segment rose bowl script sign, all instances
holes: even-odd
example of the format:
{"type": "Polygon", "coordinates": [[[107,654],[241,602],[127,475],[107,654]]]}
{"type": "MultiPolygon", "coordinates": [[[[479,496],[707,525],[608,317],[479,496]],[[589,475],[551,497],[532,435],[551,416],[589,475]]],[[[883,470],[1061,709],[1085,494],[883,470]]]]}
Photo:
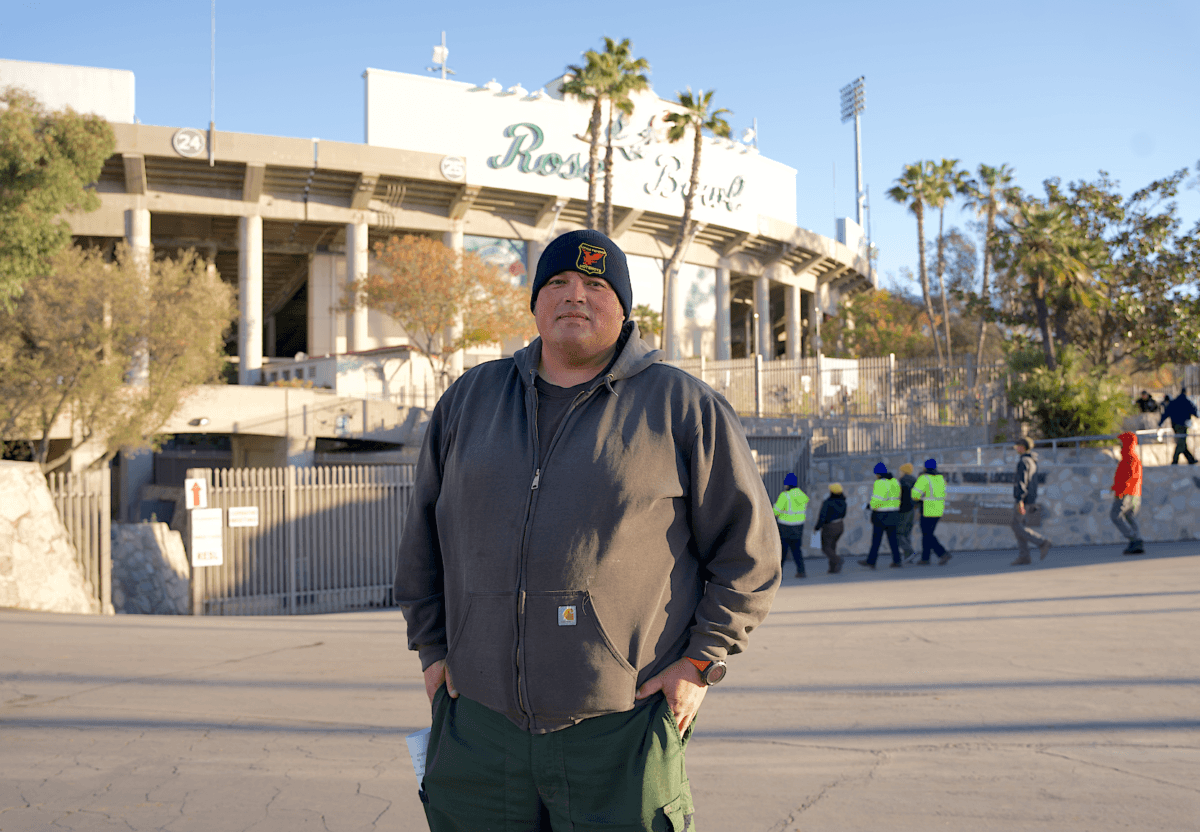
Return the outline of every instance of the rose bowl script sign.
{"type": "MultiPolygon", "coordinates": [[[[515,85],[507,90],[491,85],[480,85],[367,68],[367,143],[462,159],[465,183],[556,197],[586,199],[589,156],[588,130],[591,104],[560,96],[557,80],[546,85],[544,94],[531,94],[515,85]]],[[[614,153],[614,205],[680,217],[690,179],[693,143],[691,133],[675,144],[667,140],[666,113],[679,107],[648,91],[632,95],[634,111],[617,119],[612,130],[614,153]]],[[[757,234],[760,215],[796,224],[796,170],[760,155],[757,149],[732,140],[707,137],[704,141],[695,219],[757,234]]]]}

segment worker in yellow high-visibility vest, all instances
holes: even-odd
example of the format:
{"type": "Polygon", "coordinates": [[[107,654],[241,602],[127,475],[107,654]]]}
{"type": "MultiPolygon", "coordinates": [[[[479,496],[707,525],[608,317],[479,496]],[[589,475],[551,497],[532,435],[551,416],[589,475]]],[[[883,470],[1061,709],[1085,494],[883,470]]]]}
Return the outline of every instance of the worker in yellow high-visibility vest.
{"type": "Polygon", "coordinates": [[[944,513],[946,496],[946,480],[937,470],[936,459],[929,459],[924,462],[925,472],[917,479],[912,491],[913,500],[922,502],[920,525],[922,536],[922,550],[921,565],[930,565],[931,550],[937,552],[939,565],[945,565],[952,556],[935,537],[936,526],[944,513]]]}
{"type": "Polygon", "coordinates": [[[868,506],[872,512],[871,518],[873,527],[871,547],[867,558],[857,562],[874,570],[883,537],[886,533],[892,554],[891,568],[901,567],[901,556],[898,543],[897,528],[900,518],[901,486],[883,463],[878,463],[874,469],[876,479],[868,506]]]}
{"type": "Polygon", "coordinates": [[[782,545],[782,563],[786,563],[790,548],[796,569],[795,578],[806,578],[803,554],[803,538],[806,519],[806,510],[809,498],[798,486],[798,479],[795,473],[788,473],[784,480],[785,490],[780,493],[774,507],[782,545]]]}

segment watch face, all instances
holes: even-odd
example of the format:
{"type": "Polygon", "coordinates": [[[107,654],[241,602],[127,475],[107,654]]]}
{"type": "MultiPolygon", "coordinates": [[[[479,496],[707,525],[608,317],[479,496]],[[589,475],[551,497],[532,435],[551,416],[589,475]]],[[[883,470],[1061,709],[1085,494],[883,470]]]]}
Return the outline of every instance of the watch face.
{"type": "Polygon", "coordinates": [[[704,679],[707,685],[712,685],[716,684],[722,680],[726,674],[727,670],[727,666],[725,662],[721,661],[714,661],[705,672],[704,679]]]}

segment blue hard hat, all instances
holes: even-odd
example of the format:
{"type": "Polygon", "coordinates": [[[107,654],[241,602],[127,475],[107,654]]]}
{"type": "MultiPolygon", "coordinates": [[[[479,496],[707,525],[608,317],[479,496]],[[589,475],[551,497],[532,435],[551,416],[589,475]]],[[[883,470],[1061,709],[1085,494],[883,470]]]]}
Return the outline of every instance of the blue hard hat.
{"type": "Polygon", "coordinates": [[[888,473],[888,469],[884,463],[880,462],[881,463],[876,464],[873,470],[876,475],[884,475],[888,473]]]}
{"type": "Polygon", "coordinates": [[[795,473],[788,473],[784,479],[784,485],[787,487],[796,487],[798,484],[798,479],[795,473]]]}
{"type": "Polygon", "coordinates": [[[936,460],[931,458],[926,460],[924,464],[924,467],[929,470],[935,470],[937,466],[936,460]]]}

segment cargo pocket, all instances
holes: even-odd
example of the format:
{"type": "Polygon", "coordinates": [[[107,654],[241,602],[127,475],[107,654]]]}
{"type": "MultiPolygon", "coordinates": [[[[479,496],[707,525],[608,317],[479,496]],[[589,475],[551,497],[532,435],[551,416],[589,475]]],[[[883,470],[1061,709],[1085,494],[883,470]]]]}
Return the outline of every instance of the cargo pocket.
{"type": "Polygon", "coordinates": [[[516,615],[514,594],[510,592],[496,593],[471,593],[465,610],[449,636],[447,662],[456,690],[461,694],[500,713],[508,713],[516,699],[513,656],[516,643],[515,622],[516,615]]]}
{"type": "Polygon", "coordinates": [[[527,594],[525,603],[523,671],[525,675],[524,689],[533,712],[545,718],[581,717],[628,710],[633,708],[637,674],[622,652],[614,645],[598,616],[587,591],[553,591],[527,594]]]}
{"type": "Polygon", "coordinates": [[[689,800],[682,795],[662,808],[662,812],[669,824],[668,829],[672,832],[692,832],[694,813],[689,800]]]}

